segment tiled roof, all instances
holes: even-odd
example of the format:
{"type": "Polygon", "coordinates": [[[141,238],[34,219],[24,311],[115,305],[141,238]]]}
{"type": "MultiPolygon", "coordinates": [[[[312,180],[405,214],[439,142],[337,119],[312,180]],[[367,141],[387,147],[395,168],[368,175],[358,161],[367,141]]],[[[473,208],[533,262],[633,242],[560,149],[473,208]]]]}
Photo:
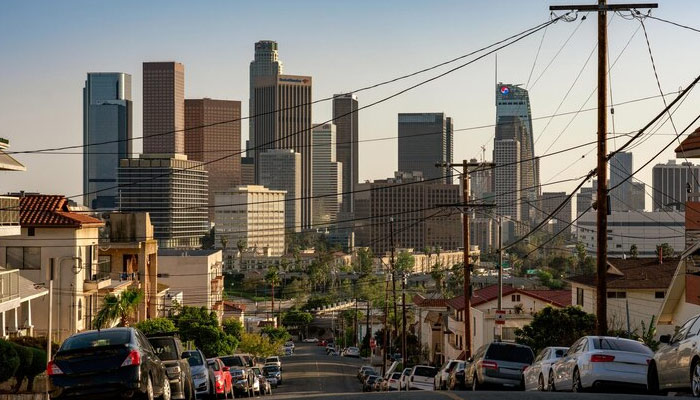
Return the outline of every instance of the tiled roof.
{"type": "MultiPolygon", "coordinates": [[[[657,258],[639,258],[637,259],[609,259],[608,264],[607,285],[608,289],[668,289],[679,262],[679,258],[665,258],[662,265],[657,258]]],[[[596,275],[581,275],[566,279],[571,282],[587,286],[596,286],[596,275]]]]}
{"type": "Polygon", "coordinates": [[[236,303],[228,301],[224,301],[224,310],[227,311],[245,311],[246,307],[245,304],[236,303]]]}
{"type": "MultiPolygon", "coordinates": [[[[504,284],[502,291],[503,296],[510,295],[516,293],[522,294],[560,307],[564,307],[571,304],[571,292],[568,290],[532,290],[518,289],[504,284]]],[[[473,292],[471,300],[471,306],[475,307],[498,298],[498,285],[491,285],[473,292]]],[[[447,305],[455,309],[460,310],[464,309],[464,296],[458,296],[447,301],[447,305]]]]}
{"type": "Polygon", "coordinates": [[[420,307],[447,307],[446,299],[442,298],[425,298],[419,294],[415,294],[413,298],[413,303],[420,307]]]}
{"type": "Polygon", "coordinates": [[[560,307],[564,307],[568,306],[572,304],[572,296],[570,290],[518,290],[518,292],[522,293],[546,302],[560,307]]]}
{"type": "Polygon", "coordinates": [[[700,128],[698,128],[685,139],[681,143],[675,150],[677,156],[682,157],[696,158],[700,157],[700,128]]]}
{"type": "Polygon", "coordinates": [[[79,228],[85,226],[102,226],[103,222],[100,220],[87,215],[71,212],[68,206],[67,199],[61,195],[25,195],[20,198],[20,223],[22,227],[72,227],[79,228]]]}

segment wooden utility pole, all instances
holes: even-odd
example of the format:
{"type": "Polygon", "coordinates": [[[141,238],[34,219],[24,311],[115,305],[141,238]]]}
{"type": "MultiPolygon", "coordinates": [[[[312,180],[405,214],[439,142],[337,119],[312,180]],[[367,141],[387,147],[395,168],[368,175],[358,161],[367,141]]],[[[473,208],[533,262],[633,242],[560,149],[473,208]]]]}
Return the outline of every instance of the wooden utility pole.
{"type": "Polygon", "coordinates": [[[402,355],[403,362],[405,366],[408,359],[407,354],[407,328],[406,323],[407,325],[406,310],[406,284],[407,276],[404,274],[402,277],[402,355]]]}
{"type": "Polygon", "coordinates": [[[388,345],[388,337],[389,333],[388,326],[388,299],[389,283],[388,276],[384,275],[386,276],[385,281],[385,289],[384,326],[383,342],[382,355],[383,359],[382,366],[382,375],[386,374],[387,349],[388,345]]]}
{"type": "Polygon", "coordinates": [[[394,334],[396,338],[398,335],[398,313],[397,308],[396,285],[396,277],[395,254],[395,244],[393,230],[393,224],[394,220],[391,216],[389,230],[390,228],[391,252],[391,272],[392,288],[393,298],[394,320],[394,334]]]}
{"type": "Polygon", "coordinates": [[[607,284],[606,280],[607,262],[607,214],[609,206],[607,200],[607,148],[606,144],[607,136],[607,70],[608,66],[607,11],[628,11],[641,8],[658,8],[656,3],[636,4],[607,4],[607,0],[598,0],[598,4],[592,5],[572,5],[550,6],[550,11],[563,10],[589,12],[598,12],[598,46],[597,90],[598,98],[597,123],[597,140],[598,144],[597,155],[597,217],[596,221],[597,229],[597,274],[596,283],[597,287],[596,294],[597,301],[596,310],[597,319],[596,330],[597,335],[607,335],[607,284]]]}

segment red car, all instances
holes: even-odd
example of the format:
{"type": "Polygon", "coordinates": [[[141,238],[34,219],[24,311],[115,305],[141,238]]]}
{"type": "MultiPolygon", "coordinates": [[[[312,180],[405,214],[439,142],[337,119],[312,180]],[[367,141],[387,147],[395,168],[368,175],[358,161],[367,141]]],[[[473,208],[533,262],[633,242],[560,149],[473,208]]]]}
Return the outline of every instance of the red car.
{"type": "Polygon", "coordinates": [[[234,399],[234,394],[232,380],[229,367],[225,366],[219,358],[209,358],[207,361],[208,365],[214,373],[215,379],[215,391],[217,398],[228,399],[234,399]]]}
{"type": "Polygon", "coordinates": [[[327,345],[327,341],[325,340],[321,340],[317,342],[317,346],[320,346],[325,347],[327,345]]]}

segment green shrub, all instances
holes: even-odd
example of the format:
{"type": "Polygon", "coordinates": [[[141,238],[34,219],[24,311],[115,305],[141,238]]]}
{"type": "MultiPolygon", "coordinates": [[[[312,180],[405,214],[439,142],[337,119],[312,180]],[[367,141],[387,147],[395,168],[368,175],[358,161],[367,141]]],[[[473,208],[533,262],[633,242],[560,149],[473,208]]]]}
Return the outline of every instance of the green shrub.
{"type": "Polygon", "coordinates": [[[4,340],[0,339],[0,353],[3,357],[0,357],[0,382],[4,382],[14,376],[18,368],[20,363],[20,359],[14,347],[11,343],[4,340]]]}
{"type": "Polygon", "coordinates": [[[178,330],[172,320],[165,318],[154,318],[145,320],[136,324],[135,327],[140,330],[146,335],[158,333],[166,333],[175,332],[178,330]]]}
{"type": "Polygon", "coordinates": [[[14,375],[16,379],[16,384],[13,391],[18,393],[26,377],[28,380],[27,391],[32,391],[34,378],[42,372],[46,367],[46,352],[40,349],[33,347],[29,347],[23,346],[13,343],[14,349],[19,357],[20,363],[14,375]]]}
{"type": "MultiPolygon", "coordinates": [[[[42,350],[46,351],[47,341],[46,337],[34,337],[23,336],[19,337],[14,337],[9,339],[13,343],[23,346],[36,348],[42,350]]],[[[52,341],[52,354],[55,354],[60,346],[56,343],[52,341]]]]}

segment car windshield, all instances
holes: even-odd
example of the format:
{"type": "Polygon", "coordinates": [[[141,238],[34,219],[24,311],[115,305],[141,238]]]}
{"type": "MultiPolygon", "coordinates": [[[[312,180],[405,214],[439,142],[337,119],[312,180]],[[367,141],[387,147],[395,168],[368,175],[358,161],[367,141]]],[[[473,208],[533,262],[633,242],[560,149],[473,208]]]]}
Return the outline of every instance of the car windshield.
{"type": "Polygon", "coordinates": [[[261,372],[260,368],[256,367],[252,368],[252,369],[256,375],[260,375],[261,373],[261,372]]]}
{"type": "Polygon", "coordinates": [[[188,362],[190,366],[199,366],[203,365],[203,359],[198,351],[187,351],[186,353],[188,357],[188,362]]]}
{"type": "Polygon", "coordinates": [[[220,357],[221,361],[227,366],[231,367],[240,366],[244,366],[241,357],[235,356],[227,356],[225,357],[220,357]]]}
{"type": "Polygon", "coordinates": [[[244,371],[236,369],[232,369],[231,368],[230,373],[233,377],[242,376],[244,371]]]}
{"type": "Polygon", "coordinates": [[[650,349],[643,344],[636,341],[612,338],[594,338],[593,340],[594,348],[598,350],[612,350],[646,354],[650,354],[650,349]]]}
{"type": "Polygon", "coordinates": [[[273,365],[269,366],[265,366],[263,367],[263,371],[266,373],[271,373],[278,372],[280,367],[273,365]]]}
{"type": "Polygon", "coordinates": [[[394,373],[391,375],[391,379],[400,379],[401,375],[401,373],[394,373]]]}
{"type": "Polygon", "coordinates": [[[279,362],[279,361],[278,357],[269,357],[266,359],[266,363],[274,363],[279,362]]]}
{"type": "Polygon", "coordinates": [[[491,360],[495,360],[511,362],[515,362],[527,364],[532,364],[534,356],[532,351],[527,347],[508,344],[500,344],[496,345],[494,344],[489,347],[484,358],[491,360]]]}
{"type": "Polygon", "coordinates": [[[409,376],[407,375],[410,375],[411,370],[410,368],[406,368],[405,370],[404,368],[403,375],[409,376]]]}
{"type": "Polygon", "coordinates": [[[175,341],[170,338],[150,338],[149,340],[156,353],[161,360],[178,360],[178,354],[177,350],[175,346],[175,341]]]}
{"type": "Polygon", "coordinates": [[[414,375],[425,377],[434,377],[436,374],[436,369],[432,367],[418,366],[416,367],[415,368],[414,375]]]}
{"type": "Polygon", "coordinates": [[[212,368],[215,371],[219,371],[220,368],[219,363],[213,360],[209,360],[211,361],[208,361],[208,366],[212,368]]]}
{"type": "Polygon", "coordinates": [[[124,345],[130,343],[131,332],[127,330],[103,330],[101,331],[91,332],[71,337],[66,340],[61,347],[63,351],[68,350],[85,349],[105,346],[118,345],[124,345]]]}

